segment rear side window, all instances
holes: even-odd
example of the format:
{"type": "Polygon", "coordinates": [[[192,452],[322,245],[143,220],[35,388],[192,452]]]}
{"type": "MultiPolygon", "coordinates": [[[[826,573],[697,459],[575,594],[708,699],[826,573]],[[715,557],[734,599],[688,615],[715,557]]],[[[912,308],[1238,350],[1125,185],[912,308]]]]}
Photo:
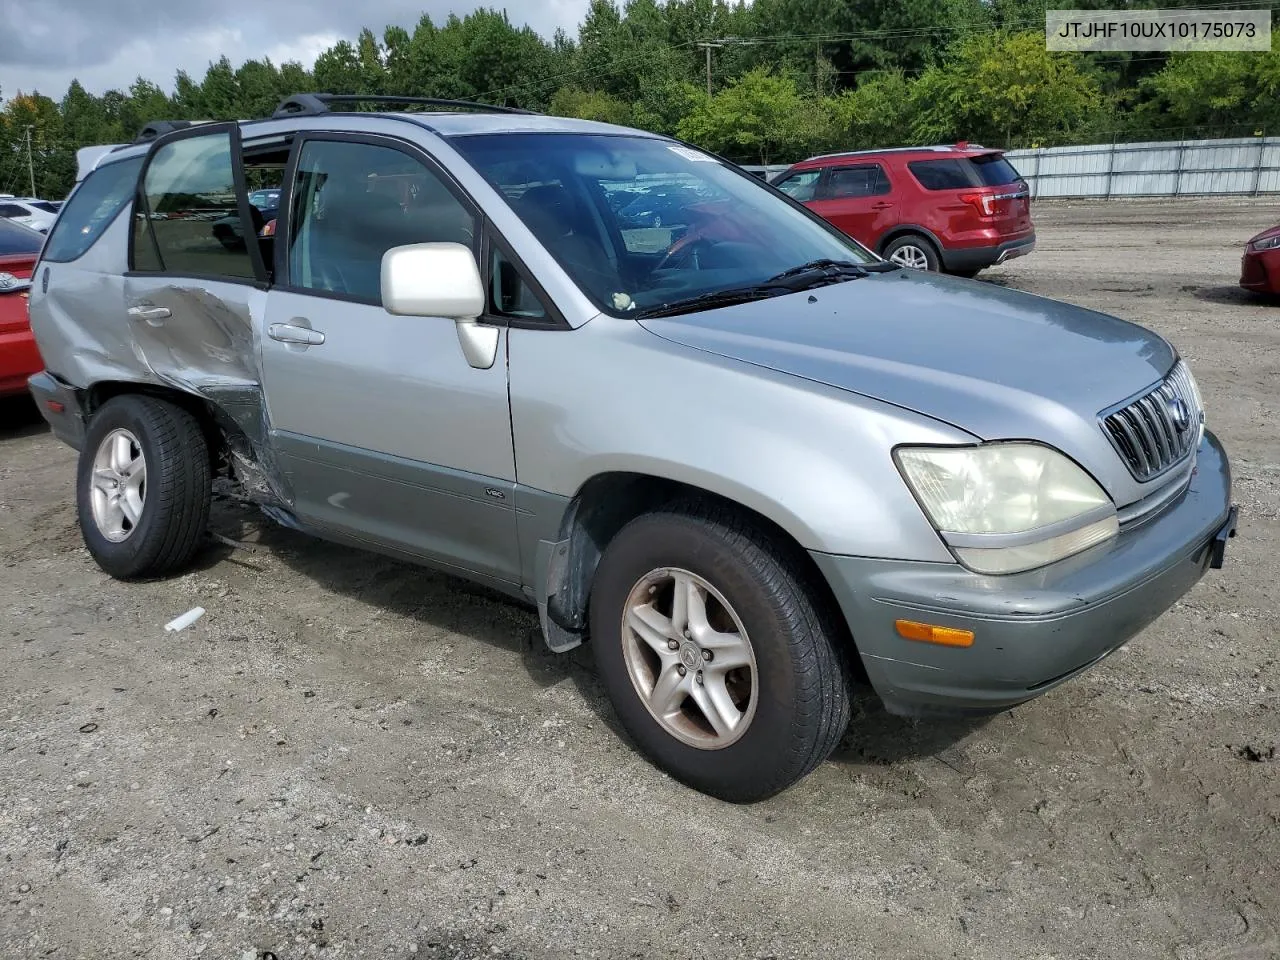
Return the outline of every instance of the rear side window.
{"type": "Polygon", "coordinates": [[[1000,154],[992,153],[970,158],[955,158],[911,161],[908,166],[914,176],[923,187],[930,190],[963,189],[977,187],[1006,185],[1020,182],[1021,178],[1016,169],[1000,154]]]}
{"type": "Polygon", "coordinates": [[[42,260],[52,262],[71,262],[84,254],[132,198],[143,159],[139,156],[100,167],[90,173],[73,192],[66,202],[46,244],[42,260]]]}
{"type": "MultiPolygon", "coordinates": [[[[191,276],[252,280],[256,276],[240,219],[230,135],[214,133],[177,139],[158,148],[148,164],[135,213],[132,266],[134,270],[167,272],[191,276]]],[[[255,242],[264,223],[254,222],[247,236],[255,242]]],[[[251,207],[260,220],[262,213],[251,207]]]]}
{"type": "Polygon", "coordinates": [[[15,223],[0,220],[0,256],[29,254],[34,256],[39,251],[44,240],[43,235],[15,223]]]}
{"type": "Polygon", "coordinates": [[[18,218],[30,215],[29,211],[22,207],[15,204],[0,204],[0,218],[18,218]]]}
{"type": "Polygon", "coordinates": [[[888,194],[890,190],[890,185],[881,166],[877,164],[864,164],[832,169],[829,174],[827,185],[824,192],[829,199],[855,198],[888,194]]]}

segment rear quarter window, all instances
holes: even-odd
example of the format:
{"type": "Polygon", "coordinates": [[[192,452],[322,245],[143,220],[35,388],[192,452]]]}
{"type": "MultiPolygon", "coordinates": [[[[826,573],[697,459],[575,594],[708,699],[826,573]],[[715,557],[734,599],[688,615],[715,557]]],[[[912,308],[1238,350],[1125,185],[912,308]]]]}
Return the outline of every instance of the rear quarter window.
{"type": "Polygon", "coordinates": [[[987,154],[972,158],[953,158],[911,161],[907,165],[915,178],[925,189],[932,190],[964,189],[976,187],[1005,185],[1020,182],[1021,178],[1016,169],[1001,154],[987,154]]]}
{"type": "Polygon", "coordinates": [[[65,204],[46,244],[42,260],[50,262],[71,262],[84,254],[133,197],[143,158],[139,156],[100,167],[89,174],[73,192],[65,204]]]}

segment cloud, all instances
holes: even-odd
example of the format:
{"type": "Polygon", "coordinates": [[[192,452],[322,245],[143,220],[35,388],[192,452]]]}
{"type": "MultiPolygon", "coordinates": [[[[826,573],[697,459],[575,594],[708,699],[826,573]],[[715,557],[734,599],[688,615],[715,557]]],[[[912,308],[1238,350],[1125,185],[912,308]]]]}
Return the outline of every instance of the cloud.
{"type": "MultiPolygon", "coordinates": [[[[316,56],[339,39],[353,37],[366,25],[379,35],[388,23],[411,29],[425,12],[439,25],[453,12],[463,14],[480,6],[501,6],[503,0],[367,0],[359,5],[342,0],[224,0],[214,3],[182,1],[167,4],[146,0],[0,0],[0,22],[22,27],[0,31],[0,97],[37,91],[59,99],[74,77],[92,93],[126,89],[139,75],[171,91],[175,74],[181,68],[199,80],[210,63],[225,54],[233,63],[269,56],[276,64],[294,59],[310,67],[316,56]]],[[[506,5],[512,23],[527,24],[548,38],[561,26],[572,33],[587,11],[588,0],[514,0],[506,5]]]]}

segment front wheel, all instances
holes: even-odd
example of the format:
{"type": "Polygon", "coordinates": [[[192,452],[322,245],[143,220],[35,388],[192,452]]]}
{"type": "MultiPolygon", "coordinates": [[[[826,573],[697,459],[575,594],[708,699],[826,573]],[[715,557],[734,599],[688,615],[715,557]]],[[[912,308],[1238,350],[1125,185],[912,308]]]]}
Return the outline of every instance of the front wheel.
{"type": "Polygon", "coordinates": [[[850,722],[848,692],[833,627],[800,579],[788,553],[731,511],[694,503],[634,519],[610,542],[599,565],[591,599],[591,638],[598,670],[623,726],[652,761],[686,785],[729,802],[753,802],[774,795],[808,774],[831,753],[850,722]]]}
{"type": "Polygon", "coordinates": [[[187,565],[197,550],[207,527],[211,494],[211,474],[208,447],[198,422],[191,414],[168,401],[132,394],[114,397],[97,410],[91,419],[80,455],[77,474],[77,513],[85,545],[98,565],[114,578],[127,579],[166,575],[187,565]]]}

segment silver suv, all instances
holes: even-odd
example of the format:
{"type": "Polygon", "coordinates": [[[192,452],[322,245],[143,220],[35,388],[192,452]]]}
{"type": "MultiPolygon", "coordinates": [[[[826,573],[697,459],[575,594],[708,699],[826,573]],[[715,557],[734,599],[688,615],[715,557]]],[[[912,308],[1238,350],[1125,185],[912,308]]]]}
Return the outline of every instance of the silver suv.
{"type": "Polygon", "coordinates": [[[230,478],[273,519],[328,539],[437,567],[536,605],[547,645],[562,652],[587,640],[621,722],[642,751],[684,784],[735,802],[769,797],[814,769],[837,745],[850,721],[850,681],[865,678],[894,714],[995,711],[1030,699],[1099,662],[1168,608],[1221,559],[1236,522],[1227,455],[1203,423],[1201,399],[1189,368],[1157,334],[1110,316],[973,281],[906,270],[885,262],[759,178],[681,142],[629,129],[453,102],[397,103],[410,112],[338,111],[350,98],[300,94],[256,122],[152,125],[136,143],[96,154],[47,243],[32,283],[30,318],[47,369],[29,383],[54,433],[79,450],[77,510],[86,546],[103,570],[121,579],[162,576],[186,567],[205,539],[213,478],[230,478]],[[278,220],[255,219],[248,193],[263,184],[283,184],[278,220]],[[236,216],[240,243],[220,243],[211,225],[236,216]],[[662,198],[661,222],[629,215],[651,196],[662,198]]]}

